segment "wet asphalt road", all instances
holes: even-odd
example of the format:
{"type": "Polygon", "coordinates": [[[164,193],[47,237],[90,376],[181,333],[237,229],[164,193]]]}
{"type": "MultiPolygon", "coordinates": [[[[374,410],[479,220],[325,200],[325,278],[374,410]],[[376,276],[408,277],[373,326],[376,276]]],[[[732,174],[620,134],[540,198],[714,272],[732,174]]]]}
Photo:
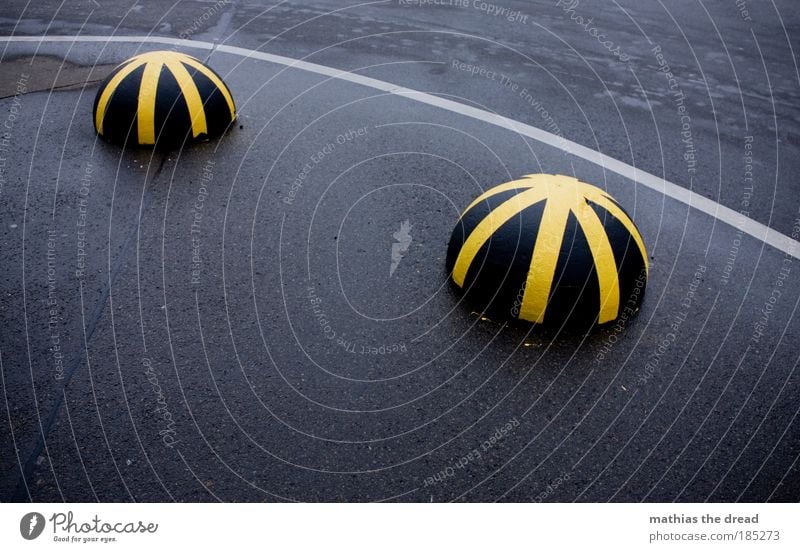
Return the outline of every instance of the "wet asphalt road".
{"type": "MultiPolygon", "coordinates": [[[[0,499],[19,501],[505,500],[516,501],[796,501],[800,496],[799,354],[800,262],[698,211],[579,158],[498,127],[355,84],[259,60],[186,47],[224,76],[238,103],[239,125],[222,139],[178,152],[122,151],[95,138],[90,115],[98,81],[117,63],[141,50],[164,49],[156,44],[2,43],[0,124],[6,124],[0,197],[0,357],[4,403],[0,414],[0,499]],[[646,300],[637,318],[587,335],[556,334],[484,320],[458,300],[443,269],[447,240],[459,213],[482,189],[533,172],[565,173],[605,187],[627,208],[641,230],[652,262],[646,300]],[[390,277],[393,235],[405,220],[412,224],[410,248],[390,277]],[[21,81],[28,93],[14,97],[21,81]]],[[[496,2],[519,12],[511,22],[479,6],[309,1],[277,4],[189,2],[136,5],[126,2],[35,4],[12,1],[0,8],[1,35],[158,35],[217,42],[298,58],[440,95],[543,128],[696,191],[796,239],[800,233],[797,193],[800,79],[791,52],[797,49],[798,8],[786,1],[741,12],[735,3],[618,3],[496,2]],[[607,35],[603,46],[587,28],[607,35]],[[662,59],[676,77],[672,89],[662,59]]]]}

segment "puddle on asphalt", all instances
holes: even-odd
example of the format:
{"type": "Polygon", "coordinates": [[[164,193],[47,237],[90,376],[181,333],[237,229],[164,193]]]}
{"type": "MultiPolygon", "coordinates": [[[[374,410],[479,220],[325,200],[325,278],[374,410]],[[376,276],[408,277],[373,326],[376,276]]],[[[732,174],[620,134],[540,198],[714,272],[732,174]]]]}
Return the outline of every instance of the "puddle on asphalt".
{"type": "Polygon", "coordinates": [[[84,86],[98,84],[115,68],[117,64],[112,64],[89,66],[75,64],[54,56],[47,56],[40,55],[19,57],[2,61],[4,78],[0,79],[0,99],[13,96],[18,92],[17,83],[21,78],[25,78],[25,93],[38,92],[42,91],[80,88],[84,86]]]}

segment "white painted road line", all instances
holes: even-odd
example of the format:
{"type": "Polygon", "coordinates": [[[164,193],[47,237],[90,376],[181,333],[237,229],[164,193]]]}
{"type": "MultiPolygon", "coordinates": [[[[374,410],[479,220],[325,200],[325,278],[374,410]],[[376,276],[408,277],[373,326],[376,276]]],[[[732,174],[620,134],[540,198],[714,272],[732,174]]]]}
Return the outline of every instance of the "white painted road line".
{"type": "Polygon", "coordinates": [[[591,162],[707,214],[795,258],[800,259],[800,242],[744,215],[690,190],[586,147],[541,129],[483,110],[429,94],[368,77],[317,64],[291,58],[244,48],[187,39],[151,36],[27,36],[9,37],[0,37],[0,42],[28,42],[32,43],[61,42],[74,43],[79,42],[112,43],[162,44],[216,51],[270,62],[354,83],[410,99],[513,131],[591,162]]]}

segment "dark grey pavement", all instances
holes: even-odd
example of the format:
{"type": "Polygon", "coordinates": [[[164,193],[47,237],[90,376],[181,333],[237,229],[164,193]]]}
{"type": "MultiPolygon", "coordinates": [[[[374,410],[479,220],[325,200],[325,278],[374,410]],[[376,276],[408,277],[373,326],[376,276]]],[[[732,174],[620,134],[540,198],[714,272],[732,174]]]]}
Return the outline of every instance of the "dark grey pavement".
{"type": "MultiPolygon", "coordinates": [[[[166,48],[154,43],[1,42],[0,172],[0,358],[4,401],[0,410],[0,494],[1,500],[68,501],[322,500],[483,501],[797,501],[800,497],[799,347],[800,261],[693,209],[561,150],[479,121],[353,83],[242,56],[181,46],[225,76],[239,107],[238,125],[222,139],[178,152],[122,151],[95,138],[90,115],[98,81],[115,64],[139,51],[166,48]],[[482,189],[533,172],[566,173],[607,188],[634,217],[652,257],[647,297],[636,319],[585,336],[547,332],[480,319],[447,285],[444,252],[457,215],[482,189]],[[411,222],[412,245],[390,277],[393,235],[404,221],[411,222]]],[[[798,8],[791,2],[749,4],[748,21],[734,3],[655,2],[606,3],[508,2],[423,6],[403,2],[173,3],[89,2],[27,4],[13,0],[0,9],[0,35],[154,35],[212,41],[312,61],[481,107],[565,137],[709,197],[797,240],[800,235],[800,202],[797,198],[800,81],[792,52],[797,50],[798,8]],[[489,5],[518,10],[514,22],[489,13],[489,5]],[[601,44],[586,28],[599,28],[619,51],[601,44]],[[666,60],[676,80],[673,89],[658,59],[666,60]]]]}

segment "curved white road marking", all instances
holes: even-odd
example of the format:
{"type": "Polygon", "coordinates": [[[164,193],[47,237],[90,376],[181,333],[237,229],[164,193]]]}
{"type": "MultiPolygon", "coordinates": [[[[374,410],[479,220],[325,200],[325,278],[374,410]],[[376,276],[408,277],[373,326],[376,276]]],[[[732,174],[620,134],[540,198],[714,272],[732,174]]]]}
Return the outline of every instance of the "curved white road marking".
{"type": "Polygon", "coordinates": [[[45,42],[146,43],[163,44],[216,51],[270,62],[327,76],[387,92],[510,130],[593,163],[709,215],[795,258],[800,259],[800,242],[738,212],[681,186],[554,134],[509,118],[457,102],[376,79],[321,65],[287,57],[244,48],[195,40],[152,36],[25,36],[11,37],[0,37],[0,42],[22,42],[41,43],[45,42]]]}

